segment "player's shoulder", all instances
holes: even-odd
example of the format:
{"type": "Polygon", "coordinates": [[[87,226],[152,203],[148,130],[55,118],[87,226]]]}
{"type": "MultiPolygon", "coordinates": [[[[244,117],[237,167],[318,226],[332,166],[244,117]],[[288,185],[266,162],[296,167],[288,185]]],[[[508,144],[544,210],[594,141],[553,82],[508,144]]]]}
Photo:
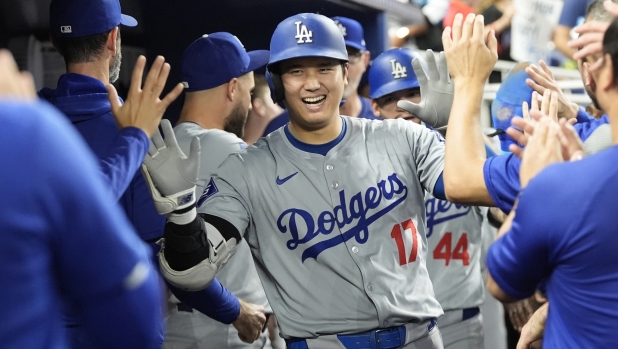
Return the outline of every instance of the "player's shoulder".
{"type": "Polygon", "coordinates": [[[618,145],[613,147],[578,161],[555,164],[548,167],[542,171],[530,181],[529,185],[525,188],[524,192],[535,193],[535,198],[551,198],[552,201],[558,202],[562,200],[573,201],[573,198],[579,198],[579,202],[582,206],[587,204],[583,200],[583,197],[593,201],[595,197],[610,192],[618,191],[618,183],[614,180],[618,174],[618,168],[614,167],[618,160],[618,145]],[[573,178],[579,179],[574,182],[573,178]]]}
{"type": "Polygon", "coordinates": [[[214,147],[225,144],[230,145],[239,146],[239,150],[246,147],[244,141],[232,133],[218,129],[206,129],[195,123],[189,122],[183,122],[174,127],[174,132],[178,140],[189,141],[195,137],[199,138],[203,150],[209,147],[214,147]]]}

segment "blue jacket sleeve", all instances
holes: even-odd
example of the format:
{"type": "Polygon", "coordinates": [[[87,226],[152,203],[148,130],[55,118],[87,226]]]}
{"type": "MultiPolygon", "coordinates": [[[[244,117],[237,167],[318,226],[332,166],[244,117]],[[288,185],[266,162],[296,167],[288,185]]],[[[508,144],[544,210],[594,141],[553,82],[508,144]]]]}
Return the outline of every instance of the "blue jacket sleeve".
{"type": "Polygon", "coordinates": [[[148,151],[150,142],[146,134],[140,129],[133,127],[127,127],[120,130],[106,156],[100,159],[100,165],[101,169],[108,181],[108,188],[115,200],[119,200],[130,184],[140,167],[145,155],[148,151]]]}
{"type": "Polygon", "coordinates": [[[240,303],[237,297],[228,290],[215,278],[209,287],[201,291],[195,292],[191,292],[180,290],[176,288],[168,283],[168,287],[173,294],[182,302],[199,311],[209,317],[225,324],[230,324],[238,318],[240,311],[240,303]]]}

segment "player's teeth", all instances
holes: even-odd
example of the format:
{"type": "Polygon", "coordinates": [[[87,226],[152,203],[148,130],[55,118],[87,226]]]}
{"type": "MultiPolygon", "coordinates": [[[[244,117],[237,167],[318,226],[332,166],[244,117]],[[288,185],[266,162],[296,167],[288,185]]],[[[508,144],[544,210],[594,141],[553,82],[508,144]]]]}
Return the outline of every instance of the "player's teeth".
{"type": "Polygon", "coordinates": [[[303,100],[304,102],[309,103],[317,103],[325,99],[325,96],[319,96],[321,97],[305,98],[303,100]]]}

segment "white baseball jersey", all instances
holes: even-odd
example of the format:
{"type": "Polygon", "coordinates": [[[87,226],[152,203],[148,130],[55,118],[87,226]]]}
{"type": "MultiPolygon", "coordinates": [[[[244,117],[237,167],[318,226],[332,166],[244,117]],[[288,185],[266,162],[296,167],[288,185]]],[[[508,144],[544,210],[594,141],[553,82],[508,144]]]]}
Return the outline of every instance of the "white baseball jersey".
{"type": "MultiPolygon", "coordinates": [[[[193,138],[199,137],[201,149],[201,160],[196,193],[201,196],[198,200],[198,212],[202,212],[201,206],[208,196],[212,174],[221,163],[231,154],[246,148],[245,143],[232,133],[216,129],[205,129],[195,123],[185,122],[176,126],[174,130],[179,146],[184,152],[188,152],[193,138]]],[[[199,348],[224,348],[220,343],[232,344],[228,339],[228,331],[232,331],[231,337],[237,336],[237,332],[232,326],[220,323],[194,310],[193,316],[199,316],[200,320],[188,321],[181,318],[177,320],[173,317],[181,317],[186,314],[172,313],[168,319],[168,332],[166,338],[166,347],[183,348],[194,348],[198,346],[194,343],[200,343],[199,348]],[[207,336],[220,336],[222,340],[214,339],[208,340],[207,336]],[[194,338],[197,342],[189,343],[185,338],[194,338]],[[177,323],[182,323],[182,326],[173,326],[177,323]],[[175,341],[173,346],[167,341],[175,341]],[[169,331],[178,331],[173,334],[169,331]],[[197,329],[195,324],[200,324],[197,329]],[[179,337],[184,339],[175,339],[179,337]]],[[[234,257],[216,275],[219,282],[237,297],[252,303],[264,306],[269,313],[271,310],[257,273],[253,259],[247,243],[243,239],[238,246],[234,257]]],[[[173,295],[171,300],[174,304],[178,301],[173,295]]],[[[248,348],[252,346],[245,343],[241,346],[248,348]]],[[[232,347],[230,344],[224,347],[232,347]]]]}
{"type": "Polygon", "coordinates": [[[484,208],[460,205],[434,198],[430,194],[426,194],[425,201],[425,206],[427,218],[427,230],[426,235],[428,243],[427,267],[434,289],[436,297],[444,311],[463,309],[480,306],[483,302],[484,294],[484,283],[481,272],[480,259],[482,244],[482,226],[484,208]]]}
{"type": "Polygon", "coordinates": [[[328,334],[347,334],[440,317],[443,312],[435,297],[425,264],[426,252],[424,190],[432,192],[436,182],[443,170],[444,145],[439,136],[426,128],[403,120],[370,121],[363,119],[342,117],[347,129],[341,141],[324,156],[300,150],[290,142],[282,127],[244,151],[226,159],[217,171],[212,195],[203,206],[203,212],[223,218],[233,224],[245,237],[253,253],[261,280],[284,337],[310,338],[328,334]]]}

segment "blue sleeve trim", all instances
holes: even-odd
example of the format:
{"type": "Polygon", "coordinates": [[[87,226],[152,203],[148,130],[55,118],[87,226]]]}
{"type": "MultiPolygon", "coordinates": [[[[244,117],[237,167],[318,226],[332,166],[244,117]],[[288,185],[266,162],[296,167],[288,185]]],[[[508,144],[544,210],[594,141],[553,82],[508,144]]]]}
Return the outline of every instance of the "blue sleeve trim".
{"type": "Polygon", "coordinates": [[[443,173],[441,173],[435,184],[433,192],[433,196],[441,200],[447,200],[445,193],[445,191],[443,179],[443,173]]]}
{"type": "Polygon", "coordinates": [[[181,302],[185,303],[209,317],[225,324],[230,324],[238,318],[240,311],[240,300],[228,290],[215,278],[209,287],[201,291],[193,292],[180,290],[168,283],[168,286],[171,291],[181,302]]]}

